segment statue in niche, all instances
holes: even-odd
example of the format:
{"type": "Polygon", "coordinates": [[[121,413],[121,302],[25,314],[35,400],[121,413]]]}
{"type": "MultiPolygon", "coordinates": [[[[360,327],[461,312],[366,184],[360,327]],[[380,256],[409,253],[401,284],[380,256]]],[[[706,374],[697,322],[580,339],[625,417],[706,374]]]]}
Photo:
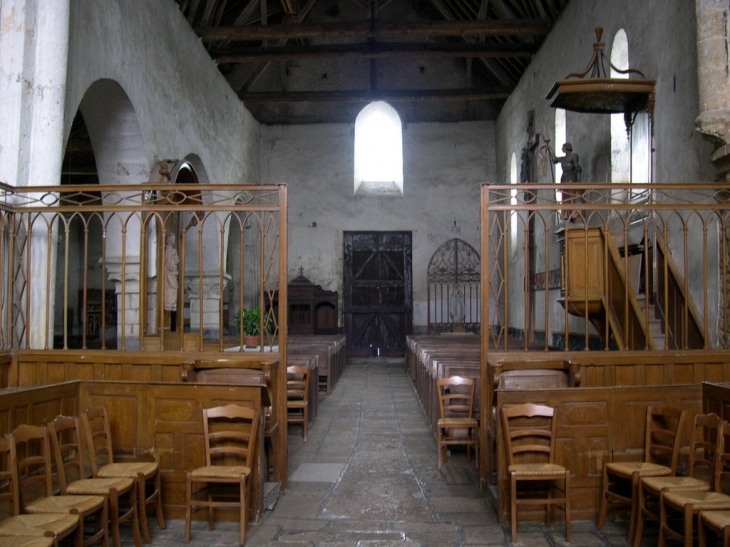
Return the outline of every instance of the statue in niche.
{"type": "Polygon", "coordinates": [[[165,268],[164,310],[169,311],[176,311],[177,307],[178,293],[178,271],[179,257],[176,248],[176,238],[174,234],[168,234],[167,236],[164,256],[165,268]]]}

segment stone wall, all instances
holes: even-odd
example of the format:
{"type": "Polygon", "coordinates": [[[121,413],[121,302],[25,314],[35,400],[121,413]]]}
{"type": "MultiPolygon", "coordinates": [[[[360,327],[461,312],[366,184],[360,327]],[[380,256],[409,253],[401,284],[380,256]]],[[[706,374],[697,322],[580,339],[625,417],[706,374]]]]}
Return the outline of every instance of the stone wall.
{"type": "Polygon", "coordinates": [[[414,329],[416,333],[427,324],[427,301],[426,270],[433,252],[447,240],[459,237],[479,249],[479,195],[481,182],[495,181],[496,167],[494,156],[494,126],[490,121],[468,123],[408,124],[403,127],[404,188],[403,197],[370,197],[354,195],[354,125],[271,126],[262,127],[262,182],[268,184],[286,180],[289,186],[289,279],[296,277],[301,266],[306,277],[327,290],[337,290],[342,298],[343,268],[343,231],[411,231],[413,235],[413,277],[414,329]]]}

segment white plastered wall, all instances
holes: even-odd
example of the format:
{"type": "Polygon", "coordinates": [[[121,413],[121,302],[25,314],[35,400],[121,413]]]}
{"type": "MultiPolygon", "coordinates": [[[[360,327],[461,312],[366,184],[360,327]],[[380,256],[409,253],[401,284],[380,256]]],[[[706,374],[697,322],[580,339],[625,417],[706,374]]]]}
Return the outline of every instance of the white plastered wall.
{"type": "Polygon", "coordinates": [[[289,185],[289,279],[294,278],[303,266],[306,278],[328,290],[337,290],[342,299],[343,267],[343,231],[411,231],[413,235],[412,268],[413,277],[414,331],[419,332],[427,323],[427,294],[426,271],[433,252],[447,240],[458,237],[479,249],[479,206],[480,184],[495,178],[496,168],[494,156],[494,124],[490,122],[405,124],[403,130],[404,190],[402,197],[369,197],[353,195],[354,125],[262,126],[262,182],[267,184],[287,180],[289,185]]]}

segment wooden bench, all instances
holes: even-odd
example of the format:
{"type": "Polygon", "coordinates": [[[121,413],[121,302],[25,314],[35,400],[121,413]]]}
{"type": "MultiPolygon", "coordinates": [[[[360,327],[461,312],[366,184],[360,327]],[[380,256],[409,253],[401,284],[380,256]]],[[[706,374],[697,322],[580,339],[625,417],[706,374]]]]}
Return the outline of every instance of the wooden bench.
{"type": "Polygon", "coordinates": [[[288,337],[287,346],[287,353],[289,357],[316,356],[319,382],[318,386],[329,395],[336,385],[346,364],[345,337],[338,335],[296,335],[288,337]]]}

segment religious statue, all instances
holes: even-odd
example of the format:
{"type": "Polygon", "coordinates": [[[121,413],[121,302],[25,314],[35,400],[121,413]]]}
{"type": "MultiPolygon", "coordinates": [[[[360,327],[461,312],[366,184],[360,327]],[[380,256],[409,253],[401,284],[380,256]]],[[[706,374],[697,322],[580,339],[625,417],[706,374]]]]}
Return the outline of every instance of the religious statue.
{"type": "Polygon", "coordinates": [[[179,257],[176,248],[176,238],[174,234],[168,234],[166,242],[165,253],[165,280],[164,303],[164,310],[169,311],[175,311],[177,308],[178,292],[178,271],[179,257]]]}
{"type": "MultiPolygon", "coordinates": [[[[575,183],[580,182],[582,171],[577,154],[573,152],[573,148],[571,143],[567,142],[562,146],[562,152],[566,155],[552,158],[554,164],[560,163],[562,168],[561,183],[575,183]]],[[[582,203],[582,191],[578,190],[566,190],[562,191],[563,196],[562,203],[582,203]]],[[[579,216],[578,212],[565,209],[563,209],[563,219],[572,222],[579,216]]]]}
{"type": "Polygon", "coordinates": [[[452,321],[452,332],[464,332],[465,314],[465,297],[464,292],[458,284],[457,284],[450,300],[449,310],[452,321]]]}

